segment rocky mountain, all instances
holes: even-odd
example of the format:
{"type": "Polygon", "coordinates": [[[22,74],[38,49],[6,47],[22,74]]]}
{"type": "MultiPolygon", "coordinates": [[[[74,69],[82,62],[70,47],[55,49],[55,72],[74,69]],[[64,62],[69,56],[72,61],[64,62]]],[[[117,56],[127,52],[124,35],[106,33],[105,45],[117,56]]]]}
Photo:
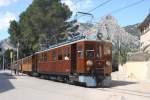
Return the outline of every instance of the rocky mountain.
{"type": "Polygon", "coordinates": [[[126,31],[134,36],[136,36],[140,38],[141,33],[139,29],[138,28],[139,24],[135,24],[133,25],[129,25],[125,27],[124,26],[125,31],[126,31]]]}
{"type": "Polygon", "coordinates": [[[86,39],[99,40],[104,40],[111,41],[113,45],[113,63],[113,71],[117,70],[118,66],[118,63],[122,64],[126,62],[127,58],[127,53],[130,52],[137,52],[139,49],[140,44],[139,37],[139,33],[137,34],[136,35],[137,31],[135,31],[137,26],[129,26],[125,28],[124,28],[120,26],[119,25],[117,21],[113,16],[109,15],[105,16],[99,21],[94,25],[90,27],[86,27],[86,28],[82,26],[84,24],[80,24],[78,29],[77,31],[81,34],[85,35],[86,39]],[[82,29],[83,28],[85,29],[82,29]],[[83,31],[80,31],[81,30],[83,31]]]}
{"type": "Polygon", "coordinates": [[[0,46],[1,52],[0,53],[4,52],[8,49],[12,49],[16,51],[16,49],[14,45],[12,45],[9,39],[5,39],[1,41],[0,42],[0,46]]]}
{"type": "MultiPolygon", "coordinates": [[[[88,39],[100,39],[112,41],[113,45],[118,48],[118,47],[123,48],[128,48],[133,51],[139,47],[139,37],[135,35],[136,34],[132,31],[132,33],[127,32],[126,30],[118,25],[117,21],[113,16],[109,15],[104,17],[99,21],[92,27],[88,30],[87,29],[84,33],[88,39]]],[[[130,30],[132,30],[132,29],[131,27],[130,30]]],[[[129,29],[129,27],[127,28],[129,29]]]]}

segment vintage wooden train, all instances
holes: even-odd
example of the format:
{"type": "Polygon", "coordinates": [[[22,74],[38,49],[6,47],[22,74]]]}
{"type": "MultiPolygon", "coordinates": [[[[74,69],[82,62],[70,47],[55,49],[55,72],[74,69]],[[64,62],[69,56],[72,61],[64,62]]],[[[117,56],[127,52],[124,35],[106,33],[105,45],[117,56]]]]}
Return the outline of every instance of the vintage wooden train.
{"type": "Polygon", "coordinates": [[[20,65],[19,71],[20,70],[25,73],[32,74],[36,74],[53,79],[61,80],[72,83],[77,82],[83,83],[87,86],[96,86],[100,85],[105,86],[109,86],[111,82],[112,62],[112,46],[111,42],[107,41],[97,40],[86,40],[82,39],[84,40],[80,40],[65,44],[49,48],[49,49],[43,51],[37,52],[32,55],[18,60],[11,63],[11,69],[15,69],[16,64],[20,65]]]}

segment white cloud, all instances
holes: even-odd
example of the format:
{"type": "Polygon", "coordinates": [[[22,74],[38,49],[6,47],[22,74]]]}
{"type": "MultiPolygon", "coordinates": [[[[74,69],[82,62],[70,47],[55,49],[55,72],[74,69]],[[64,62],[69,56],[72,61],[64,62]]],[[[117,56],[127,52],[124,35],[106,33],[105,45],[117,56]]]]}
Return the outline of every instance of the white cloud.
{"type": "Polygon", "coordinates": [[[0,7],[3,6],[7,6],[11,4],[12,3],[16,2],[18,0],[0,0],[0,7]]]}
{"type": "Polygon", "coordinates": [[[79,11],[87,12],[87,11],[93,7],[93,3],[92,0],[82,0],[77,2],[79,3],[75,3],[78,1],[76,0],[62,0],[62,3],[64,3],[69,6],[70,10],[73,11],[73,15],[74,14],[79,11]]]}
{"type": "Polygon", "coordinates": [[[10,12],[7,12],[3,14],[0,14],[0,30],[4,30],[8,29],[9,25],[10,25],[10,21],[13,20],[17,19],[16,18],[16,15],[10,12]]]}

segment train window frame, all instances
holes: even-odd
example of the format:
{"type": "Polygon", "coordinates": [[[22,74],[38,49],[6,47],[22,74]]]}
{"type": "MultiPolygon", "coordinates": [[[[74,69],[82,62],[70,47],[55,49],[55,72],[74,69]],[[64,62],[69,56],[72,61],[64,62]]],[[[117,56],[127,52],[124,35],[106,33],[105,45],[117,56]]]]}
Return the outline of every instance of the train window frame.
{"type": "Polygon", "coordinates": [[[101,59],[103,55],[102,47],[103,46],[99,45],[96,52],[96,59],[101,59]]]}
{"type": "Polygon", "coordinates": [[[77,48],[77,57],[81,59],[84,59],[84,49],[82,45],[79,45],[77,48]]]}
{"type": "Polygon", "coordinates": [[[110,55],[111,53],[111,47],[107,46],[104,46],[104,55],[110,55]]]}
{"type": "Polygon", "coordinates": [[[52,60],[54,61],[58,59],[57,56],[58,58],[56,50],[53,50],[52,53],[52,60]]]}
{"type": "Polygon", "coordinates": [[[58,55],[56,56],[58,56],[58,60],[63,60],[62,49],[61,47],[58,51],[58,55]]]}
{"type": "Polygon", "coordinates": [[[38,57],[38,62],[41,62],[41,55],[39,53],[37,57],[38,57]]]}
{"type": "Polygon", "coordinates": [[[64,60],[70,59],[70,48],[68,47],[66,47],[63,49],[64,53],[64,60]]]}
{"type": "Polygon", "coordinates": [[[28,64],[28,59],[25,58],[25,64],[28,64]]]}
{"type": "Polygon", "coordinates": [[[31,65],[32,61],[32,58],[30,56],[29,58],[29,62],[31,65]]]}
{"type": "Polygon", "coordinates": [[[39,54],[39,61],[42,62],[43,60],[42,54],[39,54]]]}
{"type": "Polygon", "coordinates": [[[47,53],[44,53],[43,56],[43,61],[46,61],[44,62],[48,61],[48,58],[47,53]]]}
{"type": "Polygon", "coordinates": [[[90,60],[94,60],[95,56],[95,50],[94,49],[92,50],[86,50],[86,55],[86,59],[90,60]],[[92,52],[93,53],[93,57],[91,58],[90,56],[90,59],[87,55],[92,54],[88,52],[92,52]]]}

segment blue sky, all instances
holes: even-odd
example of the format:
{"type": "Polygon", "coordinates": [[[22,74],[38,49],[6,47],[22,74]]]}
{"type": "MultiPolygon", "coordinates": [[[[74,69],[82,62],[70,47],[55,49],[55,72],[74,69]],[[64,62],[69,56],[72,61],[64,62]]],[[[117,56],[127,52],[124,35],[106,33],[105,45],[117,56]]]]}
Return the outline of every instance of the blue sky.
{"type": "MultiPolygon", "coordinates": [[[[109,13],[117,9],[133,3],[138,1],[140,0],[113,0],[111,1],[105,5],[102,6],[92,12],[91,12],[94,16],[94,22],[96,22],[102,18],[104,16],[108,14],[112,14],[118,21],[119,25],[122,26],[130,25],[142,22],[146,16],[147,16],[150,11],[150,0],[145,0],[141,3],[137,5],[124,10],[117,13],[109,13]]],[[[18,20],[21,12],[25,11],[25,10],[32,2],[32,0],[0,0],[0,40],[2,40],[8,37],[9,35],[7,31],[9,26],[9,21],[14,19],[18,20]]],[[[75,12],[80,11],[86,12],[94,8],[101,3],[106,1],[108,0],[62,0],[62,2],[66,3],[74,13],[75,15],[75,12]]],[[[83,18],[79,20],[83,20],[88,18],[83,18]]]]}
{"type": "Polygon", "coordinates": [[[9,35],[7,31],[8,31],[9,23],[10,21],[15,19],[16,20],[20,19],[19,18],[19,16],[21,12],[25,11],[25,10],[29,5],[30,4],[32,3],[32,0],[0,0],[0,40],[2,40],[6,38],[8,38],[9,35]]]}

